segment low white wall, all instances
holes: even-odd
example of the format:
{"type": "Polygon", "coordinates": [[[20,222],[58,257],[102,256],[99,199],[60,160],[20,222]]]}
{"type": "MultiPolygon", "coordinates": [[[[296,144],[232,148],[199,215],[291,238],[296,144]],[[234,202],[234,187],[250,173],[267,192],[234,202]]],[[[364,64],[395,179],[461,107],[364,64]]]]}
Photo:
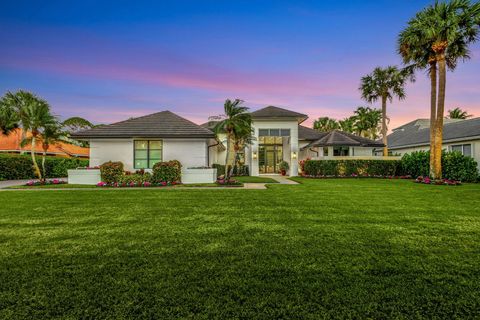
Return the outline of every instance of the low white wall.
{"type": "Polygon", "coordinates": [[[215,168],[195,169],[191,169],[187,168],[182,170],[182,183],[186,184],[199,183],[213,183],[216,181],[217,177],[217,169],[215,168]]]}
{"type": "Polygon", "coordinates": [[[98,184],[97,183],[101,182],[101,174],[99,169],[79,169],[81,170],[73,169],[69,169],[71,170],[67,170],[68,176],[68,184],[94,185],[98,184]]]}

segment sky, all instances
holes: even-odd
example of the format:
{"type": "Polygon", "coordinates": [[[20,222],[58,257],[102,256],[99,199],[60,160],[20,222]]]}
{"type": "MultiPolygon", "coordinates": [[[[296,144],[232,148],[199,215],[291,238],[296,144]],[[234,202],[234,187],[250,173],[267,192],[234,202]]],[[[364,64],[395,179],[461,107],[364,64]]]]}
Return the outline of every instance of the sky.
{"type": "MultiPolygon", "coordinates": [[[[367,105],[361,98],[359,90],[360,78],[379,66],[402,65],[396,50],[397,35],[415,13],[431,3],[431,1],[398,0],[354,1],[122,1],[52,1],[1,0],[0,8],[0,94],[21,89],[32,91],[49,102],[55,114],[63,119],[73,116],[82,116],[95,123],[109,123],[164,110],[170,110],[199,124],[207,121],[209,116],[222,114],[225,99],[241,98],[253,110],[272,105],[308,114],[307,126],[317,117],[326,116],[340,119],[350,116],[356,107],[367,105]]],[[[480,117],[480,44],[471,45],[471,59],[459,65],[455,71],[447,74],[446,109],[460,107],[480,117]]],[[[407,99],[388,104],[389,128],[393,128],[416,118],[429,118],[429,81],[426,73],[418,72],[416,82],[407,86],[407,99]]]]}

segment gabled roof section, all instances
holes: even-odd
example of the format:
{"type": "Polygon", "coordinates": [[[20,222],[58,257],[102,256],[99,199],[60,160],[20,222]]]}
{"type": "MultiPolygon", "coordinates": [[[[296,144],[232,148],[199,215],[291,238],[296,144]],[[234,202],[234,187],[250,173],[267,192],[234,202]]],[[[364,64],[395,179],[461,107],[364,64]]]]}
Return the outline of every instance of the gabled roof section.
{"type": "Polygon", "coordinates": [[[269,106],[250,113],[253,119],[271,119],[292,118],[296,118],[299,123],[305,121],[308,117],[307,115],[293,111],[273,106],[269,106]]]}
{"type": "Polygon", "coordinates": [[[334,130],[327,133],[321,138],[317,140],[302,148],[302,149],[314,147],[335,146],[348,146],[371,147],[383,147],[383,143],[379,142],[366,138],[358,136],[338,130],[334,130]]]}
{"type": "Polygon", "coordinates": [[[210,130],[200,126],[170,111],[160,112],[111,124],[97,127],[87,130],[77,132],[71,135],[74,139],[102,138],[129,138],[136,137],[175,138],[214,138],[215,134],[210,130]]]}
{"type": "MultiPolygon", "coordinates": [[[[430,140],[429,119],[417,119],[393,130],[393,131],[388,137],[388,147],[393,149],[405,147],[409,146],[428,145],[430,140]]],[[[443,141],[456,140],[468,140],[469,138],[480,137],[480,118],[475,118],[464,120],[452,119],[445,119],[443,134],[443,141]]]]}
{"type": "Polygon", "coordinates": [[[325,132],[320,132],[314,129],[310,128],[300,125],[298,125],[298,139],[301,140],[314,141],[319,139],[323,137],[328,134],[325,132]]]}

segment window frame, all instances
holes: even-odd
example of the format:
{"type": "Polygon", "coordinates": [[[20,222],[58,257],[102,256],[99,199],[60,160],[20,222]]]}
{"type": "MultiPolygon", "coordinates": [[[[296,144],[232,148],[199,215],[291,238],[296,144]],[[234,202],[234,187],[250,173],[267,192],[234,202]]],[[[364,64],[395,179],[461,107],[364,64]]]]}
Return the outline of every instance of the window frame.
{"type": "Polygon", "coordinates": [[[456,151],[452,149],[455,147],[461,147],[461,154],[465,156],[472,157],[473,151],[472,145],[471,143],[468,143],[464,144],[453,144],[449,146],[449,151],[451,152],[456,151]],[[470,148],[470,155],[465,155],[465,146],[469,146],[470,148]]]}
{"type": "MultiPolygon", "coordinates": [[[[151,159],[152,161],[151,156],[150,154],[151,150],[155,151],[160,151],[160,157],[159,162],[163,161],[163,140],[161,139],[134,139],[133,142],[133,168],[136,169],[152,169],[154,165],[150,165],[151,159]],[[136,142],[146,142],[147,144],[147,158],[145,159],[138,159],[140,160],[147,161],[147,165],[145,168],[141,168],[136,166],[137,154],[136,142]],[[150,143],[153,142],[160,142],[161,144],[161,148],[159,149],[156,148],[152,149],[150,148],[150,143]]],[[[143,150],[145,149],[138,149],[138,151],[143,150]]]]}

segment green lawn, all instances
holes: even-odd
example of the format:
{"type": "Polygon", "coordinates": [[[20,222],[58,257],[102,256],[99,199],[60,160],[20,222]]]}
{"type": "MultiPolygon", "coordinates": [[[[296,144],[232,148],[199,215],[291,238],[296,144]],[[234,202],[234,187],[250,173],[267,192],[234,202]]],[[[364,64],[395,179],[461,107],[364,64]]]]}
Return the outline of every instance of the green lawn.
{"type": "Polygon", "coordinates": [[[277,183],[279,182],[271,178],[258,176],[235,176],[237,177],[233,177],[233,179],[237,180],[243,183],[277,183]]]}
{"type": "Polygon", "coordinates": [[[421,185],[402,180],[346,179],[302,180],[302,185],[272,185],[266,190],[213,189],[174,189],[47,191],[0,192],[0,319],[103,318],[132,318],[273,319],[392,318],[465,319],[478,317],[480,308],[480,185],[465,185],[457,187],[421,185]]]}

